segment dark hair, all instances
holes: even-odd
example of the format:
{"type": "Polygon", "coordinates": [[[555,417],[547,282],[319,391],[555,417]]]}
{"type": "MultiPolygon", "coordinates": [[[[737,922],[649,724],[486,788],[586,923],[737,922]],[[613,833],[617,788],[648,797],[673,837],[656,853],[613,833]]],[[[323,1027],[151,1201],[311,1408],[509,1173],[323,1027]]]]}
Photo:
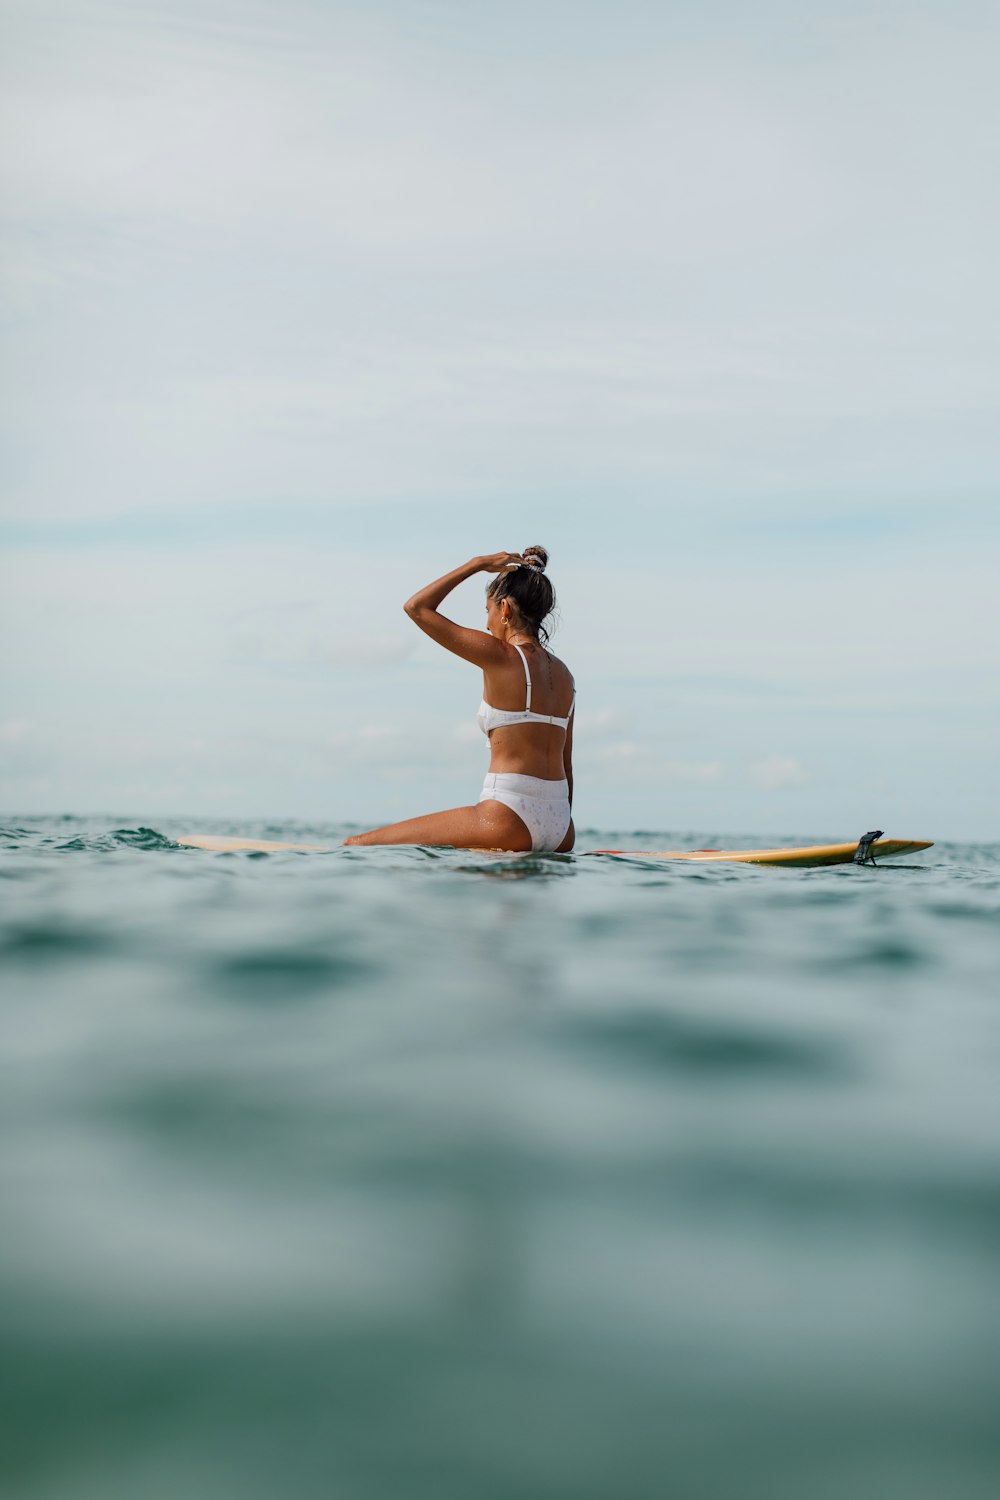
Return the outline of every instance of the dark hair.
{"type": "Polygon", "coordinates": [[[498,603],[508,598],[518,609],[526,627],[534,633],[543,645],[548,642],[549,634],[543,622],[554,610],[556,603],[554,590],[545,572],[548,560],[547,551],[538,545],[524,549],[525,564],[499,574],[488,587],[486,594],[498,603]]]}

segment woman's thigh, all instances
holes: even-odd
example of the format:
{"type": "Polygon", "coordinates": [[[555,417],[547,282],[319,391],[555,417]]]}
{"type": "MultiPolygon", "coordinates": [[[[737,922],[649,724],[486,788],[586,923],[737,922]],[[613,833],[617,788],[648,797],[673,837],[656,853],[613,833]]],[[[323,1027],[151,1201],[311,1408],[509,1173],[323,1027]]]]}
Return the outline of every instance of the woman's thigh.
{"type": "Polygon", "coordinates": [[[411,844],[507,850],[514,852],[530,851],[532,844],[531,836],[525,824],[514,812],[503,804],[492,800],[472,806],[462,807],[413,818],[346,839],[345,844],[356,846],[411,844]]]}

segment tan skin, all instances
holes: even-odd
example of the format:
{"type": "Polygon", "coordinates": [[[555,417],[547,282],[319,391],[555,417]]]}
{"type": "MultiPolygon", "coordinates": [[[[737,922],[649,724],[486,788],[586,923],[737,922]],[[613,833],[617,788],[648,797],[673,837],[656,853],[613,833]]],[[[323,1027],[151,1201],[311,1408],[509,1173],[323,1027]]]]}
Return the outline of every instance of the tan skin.
{"type": "MultiPolygon", "coordinates": [[[[573,698],[573,678],[565,664],[543,648],[521,617],[514,601],[486,599],[486,632],[458,625],[439,612],[438,606],[457,585],[480,572],[498,574],[524,563],[521,555],[503,552],[473,559],[413,595],[403,607],[411,619],[438,644],[483,670],[485,700],[497,709],[522,710],[525,702],[525,669],[512,641],[523,647],[531,675],[533,711],[565,718],[573,698]]],[[[525,824],[510,808],[494,800],[401,821],[345,840],[347,845],[384,845],[415,844],[523,852],[531,850],[531,836],[525,824]]],[[[495,729],[490,735],[490,772],[525,775],[553,781],[568,780],[571,805],[573,792],[572,754],[573,718],[566,732],[556,725],[524,724],[495,729]]],[[[558,852],[570,852],[576,839],[572,821],[558,852]]]]}

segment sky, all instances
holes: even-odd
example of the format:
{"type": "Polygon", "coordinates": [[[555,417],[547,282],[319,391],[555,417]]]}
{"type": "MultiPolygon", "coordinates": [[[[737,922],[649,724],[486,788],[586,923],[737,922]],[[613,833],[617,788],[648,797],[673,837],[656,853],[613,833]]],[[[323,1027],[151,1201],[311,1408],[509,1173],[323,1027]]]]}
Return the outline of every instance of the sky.
{"type": "MultiPolygon", "coordinates": [[[[1000,12],[985,2],[847,4],[504,0],[0,0],[0,363],[0,814],[105,813],[146,823],[183,814],[202,832],[245,818],[373,824],[476,800],[486,766],[476,670],[422,638],[400,607],[417,587],[482,553],[546,545],[560,609],[553,645],[577,677],[577,827],[852,839],[874,825],[903,838],[1000,839],[1000,420],[1000,99],[995,84],[1000,12]]],[[[468,625],[483,622],[483,577],[461,585],[444,609],[468,625]]]]}

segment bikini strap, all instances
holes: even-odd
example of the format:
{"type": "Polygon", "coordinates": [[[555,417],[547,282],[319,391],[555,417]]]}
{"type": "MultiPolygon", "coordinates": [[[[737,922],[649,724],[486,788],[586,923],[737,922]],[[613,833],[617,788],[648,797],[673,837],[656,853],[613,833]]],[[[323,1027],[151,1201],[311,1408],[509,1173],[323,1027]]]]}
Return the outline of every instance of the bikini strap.
{"type": "Polygon", "coordinates": [[[531,680],[526,657],[521,647],[514,642],[510,642],[521,657],[525,672],[526,682],[526,704],[525,711],[530,713],[531,705],[531,680]]]}

